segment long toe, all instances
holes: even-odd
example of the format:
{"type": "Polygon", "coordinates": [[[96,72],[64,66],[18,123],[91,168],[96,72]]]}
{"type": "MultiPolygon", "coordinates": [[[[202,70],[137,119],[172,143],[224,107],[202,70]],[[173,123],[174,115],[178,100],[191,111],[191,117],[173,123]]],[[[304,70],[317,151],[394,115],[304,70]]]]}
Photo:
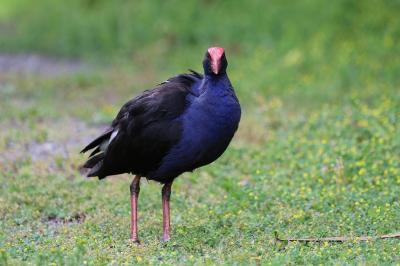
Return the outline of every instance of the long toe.
{"type": "Polygon", "coordinates": [[[141,243],[139,239],[131,239],[133,238],[130,239],[133,244],[140,245],[141,243]]]}

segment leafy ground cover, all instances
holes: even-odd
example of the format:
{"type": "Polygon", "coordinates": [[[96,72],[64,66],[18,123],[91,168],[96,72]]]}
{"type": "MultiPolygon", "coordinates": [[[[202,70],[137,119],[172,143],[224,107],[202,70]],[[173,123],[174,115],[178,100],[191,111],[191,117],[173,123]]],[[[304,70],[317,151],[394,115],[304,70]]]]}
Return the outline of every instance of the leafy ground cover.
{"type": "MultiPolygon", "coordinates": [[[[228,5],[206,0],[201,7],[188,2],[183,6],[189,13],[174,13],[177,21],[160,12],[162,28],[150,23],[158,11],[149,4],[138,4],[138,9],[147,11],[133,21],[147,21],[152,30],[146,33],[135,22],[127,34],[122,26],[117,37],[101,23],[110,24],[118,13],[108,1],[71,1],[72,13],[65,12],[64,4],[41,0],[42,7],[59,8],[55,16],[43,16],[46,9],[35,7],[27,1],[4,1],[6,8],[0,10],[1,31],[11,29],[14,16],[20,17],[17,34],[4,36],[4,51],[42,51],[65,56],[94,56],[83,63],[37,56],[28,63],[21,63],[21,57],[0,58],[0,265],[47,264],[67,265],[140,264],[257,264],[399,264],[400,240],[394,239],[362,242],[328,243],[283,243],[275,241],[274,232],[282,237],[373,236],[400,231],[400,127],[400,58],[398,6],[394,1],[335,1],[326,6],[317,1],[301,1],[293,5],[272,1],[262,9],[252,2],[244,7],[241,1],[230,1],[231,13],[224,11],[228,5]],[[124,102],[137,93],[187,68],[199,70],[203,52],[210,42],[223,44],[227,49],[230,76],[243,106],[243,117],[238,133],[228,151],[216,163],[180,177],[174,182],[172,200],[173,240],[164,244],[160,242],[162,217],[161,212],[160,185],[143,180],[139,204],[139,227],[142,246],[129,243],[129,175],[112,177],[102,181],[82,178],[77,169],[84,159],[78,150],[109,122],[124,102]],[[190,27],[188,20],[197,16],[196,27],[190,27]],[[22,15],[26,8],[32,8],[27,19],[22,15]],[[95,21],[100,17],[109,19],[108,23],[95,21]],[[58,31],[44,26],[58,25],[58,31]],[[57,32],[69,37],[60,40],[57,32]],[[197,13],[197,9],[206,9],[205,14],[197,13]],[[88,9],[82,3],[96,6],[88,9]]],[[[129,19],[131,15],[127,10],[120,19],[129,19]]]]}
{"type": "Polygon", "coordinates": [[[399,151],[400,145],[398,121],[400,109],[399,93],[387,86],[372,84],[368,90],[351,90],[340,102],[328,101],[311,107],[293,106],[291,96],[276,94],[272,96],[255,98],[256,108],[246,105],[241,127],[231,147],[218,162],[181,177],[174,184],[172,202],[173,240],[163,245],[159,241],[161,226],[160,185],[144,182],[140,200],[140,232],[143,244],[138,247],[128,242],[129,214],[129,176],[113,177],[101,182],[94,179],[88,180],[79,175],[77,168],[84,159],[78,153],[83,144],[100,130],[104,122],[112,118],[135,77],[120,78],[124,70],[117,74],[60,77],[23,79],[10,76],[3,78],[2,88],[1,151],[1,208],[1,264],[39,263],[73,264],[144,263],[187,264],[198,263],[290,263],[394,263],[399,261],[400,243],[398,239],[357,243],[288,244],[276,243],[274,239],[275,230],[282,236],[339,236],[376,235],[399,231],[400,208],[398,198],[400,191],[399,151]],[[122,88],[115,101],[107,93],[115,94],[110,85],[122,88]]]}

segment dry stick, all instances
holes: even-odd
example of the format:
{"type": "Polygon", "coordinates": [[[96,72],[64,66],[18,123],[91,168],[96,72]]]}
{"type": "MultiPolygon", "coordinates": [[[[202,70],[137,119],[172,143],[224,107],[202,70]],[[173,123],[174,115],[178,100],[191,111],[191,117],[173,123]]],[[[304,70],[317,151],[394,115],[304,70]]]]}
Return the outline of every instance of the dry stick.
{"type": "Polygon", "coordinates": [[[395,233],[372,237],[372,236],[349,237],[344,236],[342,237],[335,237],[315,238],[289,238],[283,239],[285,238],[279,238],[278,234],[279,233],[275,232],[275,238],[277,241],[298,242],[338,242],[355,241],[359,242],[360,241],[370,241],[380,239],[399,238],[400,240],[400,232],[395,233]]]}

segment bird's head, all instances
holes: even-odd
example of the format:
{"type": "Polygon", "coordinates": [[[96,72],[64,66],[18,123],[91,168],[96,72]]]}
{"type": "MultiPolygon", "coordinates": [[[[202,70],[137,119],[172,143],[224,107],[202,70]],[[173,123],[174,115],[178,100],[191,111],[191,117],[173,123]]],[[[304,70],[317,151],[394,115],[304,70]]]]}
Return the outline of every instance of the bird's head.
{"type": "Polygon", "coordinates": [[[216,75],[222,74],[226,72],[226,69],[228,64],[225,55],[224,49],[220,47],[212,47],[207,50],[203,63],[205,74],[216,75]]]}

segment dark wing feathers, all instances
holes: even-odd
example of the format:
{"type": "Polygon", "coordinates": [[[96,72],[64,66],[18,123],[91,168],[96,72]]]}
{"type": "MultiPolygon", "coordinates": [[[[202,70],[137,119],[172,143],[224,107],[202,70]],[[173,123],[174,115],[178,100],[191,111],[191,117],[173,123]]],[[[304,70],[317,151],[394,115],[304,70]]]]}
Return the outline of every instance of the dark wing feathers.
{"type": "Polygon", "coordinates": [[[101,153],[97,154],[91,157],[87,160],[83,166],[85,168],[93,168],[98,162],[104,158],[104,153],[101,153]]]}
{"type": "Polygon", "coordinates": [[[94,150],[93,150],[89,156],[90,157],[91,157],[96,154],[100,152],[101,151],[100,146],[102,145],[97,146],[94,150]]]}
{"type": "Polygon", "coordinates": [[[85,153],[85,152],[94,148],[100,145],[106,140],[109,139],[113,131],[113,129],[114,128],[110,127],[101,135],[87,145],[81,152],[81,153],[85,153]]]}
{"type": "Polygon", "coordinates": [[[101,178],[111,175],[129,172],[143,176],[153,170],[157,169],[162,159],[174,145],[179,141],[182,131],[181,121],[177,119],[184,112],[188,105],[187,96],[189,93],[193,94],[192,88],[195,83],[201,80],[203,76],[194,71],[190,74],[184,74],[173,77],[155,87],[154,89],[145,91],[140,95],[129,101],[123,106],[111,124],[111,127],[82,150],[82,152],[95,148],[90,157],[83,167],[91,169],[88,176],[97,176],[101,178]],[[106,142],[108,146],[104,151],[102,144],[106,142]],[[115,137],[110,141],[111,136],[115,137]]]}
{"type": "Polygon", "coordinates": [[[165,81],[159,84],[159,85],[163,85],[169,83],[180,83],[184,85],[188,91],[188,92],[197,97],[200,95],[197,92],[193,90],[193,86],[192,86],[195,82],[203,79],[203,75],[193,70],[189,69],[190,73],[182,74],[172,77],[165,81]]]}

